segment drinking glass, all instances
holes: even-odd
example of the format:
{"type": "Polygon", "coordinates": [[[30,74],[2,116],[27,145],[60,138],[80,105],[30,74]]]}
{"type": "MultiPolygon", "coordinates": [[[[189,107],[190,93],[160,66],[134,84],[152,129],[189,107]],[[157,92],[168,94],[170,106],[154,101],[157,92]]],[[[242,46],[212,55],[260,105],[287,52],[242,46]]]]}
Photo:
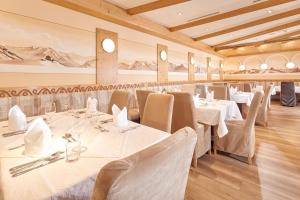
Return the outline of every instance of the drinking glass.
{"type": "Polygon", "coordinates": [[[81,144],[80,133],[76,132],[73,128],[70,132],[70,135],[67,137],[68,139],[66,143],[66,161],[69,162],[75,161],[79,159],[80,158],[81,148],[81,144]]]}
{"type": "Polygon", "coordinates": [[[45,105],[45,115],[47,116],[47,120],[48,120],[50,121],[55,113],[56,113],[56,106],[55,102],[51,102],[53,103],[49,103],[45,105]]]}

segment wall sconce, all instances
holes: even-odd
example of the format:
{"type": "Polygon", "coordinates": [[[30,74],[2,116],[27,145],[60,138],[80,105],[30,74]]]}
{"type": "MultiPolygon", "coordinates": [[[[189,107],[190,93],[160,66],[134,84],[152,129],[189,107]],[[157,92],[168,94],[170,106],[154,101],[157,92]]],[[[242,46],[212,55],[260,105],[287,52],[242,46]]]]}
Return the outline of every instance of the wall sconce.
{"type": "Polygon", "coordinates": [[[224,67],[224,64],[222,63],[221,62],[220,66],[223,70],[224,67]]]}
{"type": "Polygon", "coordinates": [[[240,65],[239,68],[240,71],[244,71],[246,69],[245,65],[240,65]]]}
{"type": "Polygon", "coordinates": [[[265,63],[261,64],[260,68],[263,70],[267,69],[268,67],[269,66],[265,63]]]}
{"type": "Polygon", "coordinates": [[[164,50],[163,49],[160,53],[160,58],[162,61],[166,61],[167,59],[167,52],[164,50]]]}
{"type": "Polygon", "coordinates": [[[208,63],[209,68],[210,67],[212,67],[212,62],[210,60],[208,63]]]}
{"type": "Polygon", "coordinates": [[[108,53],[112,53],[115,49],[115,44],[113,40],[109,38],[105,38],[102,42],[102,47],[104,51],[108,53]]]}
{"type": "Polygon", "coordinates": [[[286,65],[287,68],[290,69],[295,68],[295,63],[292,62],[288,62],[286,65]]]}
{"type": "Polygon", "coordinates": [[[195,63],[195,61],[193,55],[190,59],[190,62],[193,66],[195,63]]]}

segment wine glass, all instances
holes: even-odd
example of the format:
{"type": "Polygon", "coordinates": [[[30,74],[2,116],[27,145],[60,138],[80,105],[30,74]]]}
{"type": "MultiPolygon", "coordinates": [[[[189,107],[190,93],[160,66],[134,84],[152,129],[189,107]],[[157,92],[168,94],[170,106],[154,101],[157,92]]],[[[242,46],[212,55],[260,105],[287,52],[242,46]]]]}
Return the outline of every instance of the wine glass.
{"type": "Polygon", "coordinates": [[[56,106],[55,102],[52,102],[45,105],[45,114],[47,118],[47,120],[48,120],[50,121],[56,112],[56,106]]]}

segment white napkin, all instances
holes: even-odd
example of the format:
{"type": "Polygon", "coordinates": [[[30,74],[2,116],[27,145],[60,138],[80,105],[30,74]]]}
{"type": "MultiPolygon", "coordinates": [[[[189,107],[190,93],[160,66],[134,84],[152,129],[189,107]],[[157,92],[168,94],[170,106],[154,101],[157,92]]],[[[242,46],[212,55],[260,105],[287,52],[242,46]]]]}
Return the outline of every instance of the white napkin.
{"type": "Polygon", "coordinates": [[[113,121],[116,126],[121,128],[122,127],[126,127],[128,125],[127,114],[127,109],[125,106],[122,110],[122,112],[119,108],[119,107],[114,104],[112,107],[113,119],[113,121]]]}
{"type": "Polygon", "coordinates": [[[213,101],[214,99],[214,91],[209,92],[208,90],[206,93],[206,100],[209,101],[213,101]]]}
{"type": "Polygon", "coordinates": [[[24,140],[25,148],[25,155],[33,156],[36,155],[40,155],[46,153],[50,148],[51,147],[52,133],[50,129],[47,124],[46,124],[42,118],[36,118],[29,127],[25,134],[24,140]]]}
{"type": "Polygon", "coordinates": [[[15,105],[9,110],[8,117],[9,118],[8,122],[8,126],[10,130],[15,131],[24,130],[28,127],[27,126],[26,116],[17,105],[15,105]]]}
{"type": "Polygon", "coordinates": [[[230,87],[230,90],[229,88],[230,95],[236,94],[238,90],[237,87],[230,87]]]}
{"type": "Polygon", "coordinates": [[[89,97],[87,101],[87,112],[97,112],[97,108],[98,102],[96,98],[93,98],[89,97]]]}

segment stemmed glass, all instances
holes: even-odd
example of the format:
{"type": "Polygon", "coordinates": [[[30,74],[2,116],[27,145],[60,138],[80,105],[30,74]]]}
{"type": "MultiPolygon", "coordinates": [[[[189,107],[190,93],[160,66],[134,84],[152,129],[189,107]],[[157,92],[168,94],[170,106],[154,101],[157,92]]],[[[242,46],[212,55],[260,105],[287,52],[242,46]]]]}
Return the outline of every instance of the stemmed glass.
{"type": "Polygon", "coordinates": [[[52,102],[45,105],[45,110],[46,120],[51,121],[52,118],[56,112],[56,106],[55,102],[52,102]]]}

